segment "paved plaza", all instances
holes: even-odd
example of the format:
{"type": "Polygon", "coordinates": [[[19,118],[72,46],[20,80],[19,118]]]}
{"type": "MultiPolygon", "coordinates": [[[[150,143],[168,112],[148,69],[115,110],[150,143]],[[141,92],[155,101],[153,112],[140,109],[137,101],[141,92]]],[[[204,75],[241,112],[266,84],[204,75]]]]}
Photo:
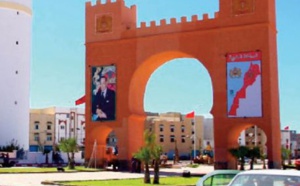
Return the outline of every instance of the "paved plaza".
{"type": "MultiPolygon", "coordinates": [[[[110,171],[102,171],[98,172],[78,172],[72,173],[68,172],[52,173],[18,173],[20,174],[15,173],[9,174],[5,173],[0,175],[0,186],[43,186],[42,182],[47,181],[51,182],[52,181],[72,181],[79,180],[77,181],[88,180],[99,180],[118,179],[141,178],[145,177],[143,173],[118,172],[110,171]]],[[[172,176],[176,175],[181,176],[184,171],[189,171],[193,175],[204,175],[214,170],[214,167],[211,165],[206,165],[200,164],[200,166],[196,168],[187,167],[188,163],[184,163],[179,165],[172,168],[160,168],[160,176],[172,176]]],[[[260,164],[254,165],[254,169],[262,169],[262,165],[260,164]]],[[[247,171],[250,167],[249,164],[245,164],[245,168],[247,171]]],[[[150,169],[151,173],[151,177],[153,174],[153,169],[150,169]]]]}
{"type": "MultiPolygon", "coordinates": [[[[110,171],[102,171],[100,172],[88,172],[66,173],[67,172],[59,173],[33,173],[29,174],[25,173],[17,174],[0,174],[0,186],[41,186],[43,181],[60,181],[83,180],[95,180],[118,179],[141,178],[145,175],[142,173],[116,172],[110,171]]],[[[160,170],[162,176],[165,175],[182,175],[184,170],[189,170],[193,174],[205,174],[209,172],[213,171],[213,166],[205,165],[201,165],[197,168],[190,168],[186,167],[174,168],[164,168],[160,170]]]]}

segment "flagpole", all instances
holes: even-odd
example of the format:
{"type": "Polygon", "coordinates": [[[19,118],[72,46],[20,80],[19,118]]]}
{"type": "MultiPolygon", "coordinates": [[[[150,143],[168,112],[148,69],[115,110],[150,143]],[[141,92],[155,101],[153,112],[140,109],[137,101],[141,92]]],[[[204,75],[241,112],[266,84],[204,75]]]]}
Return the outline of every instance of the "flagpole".
{"type": "Polygon", "coordinates": [[[196,126],[195,128],[196,125],[195,114],[193,118],[194,126],[194,158],[196,158],[196,126]]]}

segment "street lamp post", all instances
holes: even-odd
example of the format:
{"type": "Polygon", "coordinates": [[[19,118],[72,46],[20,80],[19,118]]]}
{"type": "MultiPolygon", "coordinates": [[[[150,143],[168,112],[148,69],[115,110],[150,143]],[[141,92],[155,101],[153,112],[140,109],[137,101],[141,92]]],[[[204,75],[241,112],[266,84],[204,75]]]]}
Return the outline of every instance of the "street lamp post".
{"type": "Polygon", "coordinates": [[[175,145],[174,159],[174,164],[180,162],[178,161],[179,159],[179,154],[177,146],[177,141],[178,140],[174,139],[175,145]]]}
{"type": "Polygon", "coordinates": [[[193,127],[193,132],[194,130],[193,138],[194,146],[193,144],[194,150],[193,148],[194,154],[193,152],[194,156],[193,156],[195,159],[196,155],[196,130],[195,123],[195,119],[194,117],[192,121],[193,127]]]}

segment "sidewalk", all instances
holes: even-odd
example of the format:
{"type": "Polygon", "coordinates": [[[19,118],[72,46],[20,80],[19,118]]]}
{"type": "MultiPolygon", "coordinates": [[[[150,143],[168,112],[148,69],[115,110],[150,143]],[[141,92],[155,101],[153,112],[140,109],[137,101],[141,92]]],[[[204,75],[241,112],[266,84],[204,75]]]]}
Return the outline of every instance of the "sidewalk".
{"type": "MultiPolygon", "coordinates": [[[[28,174],[24,173],[20,174],[0,174],[0,185],[3,186],[43,186],[42,182],[61,181],[87,180],[96,180],[119,179],[140,178],[144,178],[144,173],[117,172],[109,171],[102,171],[100,172],[86,172],[66,173],[68,172],[60,173],[36,173],[28,174]]],[[[160,176],[168,176],[175,175],[182,176],[183,171],[187,170],[191,172],[192,175],[202,175],[212,171],[214,166],[205,165],[201,165],[197,168],[192,168],[181,166],[183,167],[171,168],[164,168],[160,169],[160,176]]]]}
{"type": "MultiPolygon", "coordinates": [[[[109,171],[102,171],[100,172],[82,172],[70,173],[66,172],[58,173],[33,173],[29,174],[25,173],[19,174],[0,174],[0,186],[43,186],[42,182],[64,181],[89,180],[100,180],[117,179],[144,178],[144,173],[117,172],[109,171]]],[[[213,165],[206,165],[200,164],[198,168],[193,168],[187,167],[188,163],[184,162],[176,165],[171,168],[160,168],[160,176],[172,176],[176,175],[181,177],[184,171],[189,171],[192,176],[201,176],[213,171],[214,169],[213,165]]],[[[254,169],[261,169],[263,165],[255,165],[254,169]]],[[[246,165],[246,170],[249,170],[249,165],[246,165]]],[[[151,174],[153,177],[153,169],[149,169],[151,170],[151,174]]]]}

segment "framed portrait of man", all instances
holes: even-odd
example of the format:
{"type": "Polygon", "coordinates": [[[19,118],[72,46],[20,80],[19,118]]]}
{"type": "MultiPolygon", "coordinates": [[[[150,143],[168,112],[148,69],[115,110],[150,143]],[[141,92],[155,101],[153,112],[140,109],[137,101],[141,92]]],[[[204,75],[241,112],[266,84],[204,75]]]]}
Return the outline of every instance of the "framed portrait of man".
{"type": "Polygon", "coordinates": [[[91,91],[92,95],[92,110],[91,108],[92,114],[92,121],[114,121],[116,118],[116,69],[115,65],[108,65],[106,66],[96,66],[92,67],[91,72],[92,70],[92,87],[91,85],[92,89],[91,91]]]}

